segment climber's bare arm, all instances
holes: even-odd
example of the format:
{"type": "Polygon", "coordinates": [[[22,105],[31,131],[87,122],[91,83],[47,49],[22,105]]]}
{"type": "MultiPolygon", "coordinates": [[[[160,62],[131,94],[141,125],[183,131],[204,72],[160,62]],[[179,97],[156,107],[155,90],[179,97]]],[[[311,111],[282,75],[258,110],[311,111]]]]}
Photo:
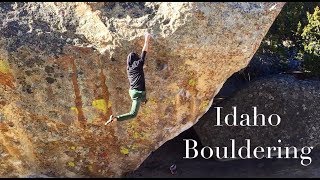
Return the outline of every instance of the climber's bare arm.
{"type": "Polygon", "coordinates": [[[150,33],[146,33],[145,36],[145,40],[144,45],[142,51],[142,52],[145,51],[147,52],[149,49],[149,43],[151,36],[151,34],[150,33]]]}

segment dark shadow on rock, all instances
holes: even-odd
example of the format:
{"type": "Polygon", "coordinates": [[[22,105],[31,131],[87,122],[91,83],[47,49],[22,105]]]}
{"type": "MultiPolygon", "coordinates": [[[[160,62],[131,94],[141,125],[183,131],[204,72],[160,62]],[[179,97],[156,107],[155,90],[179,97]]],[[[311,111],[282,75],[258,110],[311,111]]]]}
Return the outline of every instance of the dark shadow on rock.
{"type": "Polygon", "coordinates": [[[56,31],[50,30],[50,25],[46,22],[39,20],[36,21],[34,21],[33,30],[29,33],[29,28],[27,24],[20,24],[16,21],[9,22],[5,28],[1,29],[0,36],[3,36],[3,38],[10,38],[10,41],[7,41],[7,52],[14,52],[22,46],[27,46],[32,50],[37,52],[41,52],[41,54],[53,55],[57,55],[61,54],[64,46],[68,45],[72,45],[88,43],[87,39],[83,36],[75,35],[73,32],[63,33],[56,31]]]}
{"type": "Polygon", "coordinates": [[[139,18],[147,14],[153,14],[155,10],[149,7],[145,6],[145,3],[147,2],[105,2],[104,6],[102,10],[103,14],[109,18],[113,17],[121,19],[124,18],[126,18],[127,15],[133,18],[139,18]],[[114,11],[114,10],[116,7],[122,9],[124,9],[119,11],[114,11]],[[123,13],[121,12],[125,12],[125,14],[123,13]]]}

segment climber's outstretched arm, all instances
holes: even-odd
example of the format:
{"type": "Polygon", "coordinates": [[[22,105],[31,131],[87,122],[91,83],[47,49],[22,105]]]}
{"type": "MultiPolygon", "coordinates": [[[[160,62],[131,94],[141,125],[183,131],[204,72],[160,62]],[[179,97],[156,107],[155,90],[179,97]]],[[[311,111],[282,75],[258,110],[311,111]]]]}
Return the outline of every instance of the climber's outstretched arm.
{"type": "Polygon", "coordinates": [[[147,52],[149,49],[149,42],[151,35],[150,33],[146,33],[145,36],[145,42],[142,50],[142,54],[145,50],[147,52]]]}

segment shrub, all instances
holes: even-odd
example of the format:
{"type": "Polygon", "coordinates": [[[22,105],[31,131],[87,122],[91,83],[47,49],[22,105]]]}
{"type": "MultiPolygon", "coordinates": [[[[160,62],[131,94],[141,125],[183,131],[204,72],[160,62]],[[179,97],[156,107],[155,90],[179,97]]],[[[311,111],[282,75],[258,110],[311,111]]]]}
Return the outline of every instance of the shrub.
{"type": "Polygon", "coordinates": [[[314,14],[309,14],[311,13],[307,12],[308,25],[304,26],[301,36],[303,41],[302,42],[304,52],[303,61],[304,69],[311,72],[312,74],[316,75],[320,75],[320,10],[318,6],[314,9],[314,14]]]}

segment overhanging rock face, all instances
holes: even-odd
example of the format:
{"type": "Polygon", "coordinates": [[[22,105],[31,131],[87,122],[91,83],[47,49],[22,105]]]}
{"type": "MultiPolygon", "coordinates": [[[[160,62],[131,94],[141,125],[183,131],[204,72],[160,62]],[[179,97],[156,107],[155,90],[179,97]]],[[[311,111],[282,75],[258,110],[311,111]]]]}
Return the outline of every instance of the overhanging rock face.
{"type": "Polygon", "coordinates": [[[259,46],[262,39],[285,3],[260,2],[256,3],[205,3],[190,2],[154,3],[133,2],[127,3],[72,3],[49,2],[45,3],[0,3],[0,14],[2,21],[0,25],[0,143],[0,175],[5,177],[26,176],[33,174],[44,174],[50,176],[75,177],[86,176],[119,176],[138,167],[149,154],[167,141],[193,125],[210,107],[212,100],[228,77],[246,66],[259,46]],[[118,122],[106,127],[104,123],[110,114],[119,114],[129,111],[131,103],[128,93],[128,81],[126,75],[126,56],[131,51],[141,52],[144,40],[143,35],[146,30],[156,35],[156,40],[152,42],[146,61],[145,70],[148,103],[141,108],[136,119],[130,121],[118,122]]]}

